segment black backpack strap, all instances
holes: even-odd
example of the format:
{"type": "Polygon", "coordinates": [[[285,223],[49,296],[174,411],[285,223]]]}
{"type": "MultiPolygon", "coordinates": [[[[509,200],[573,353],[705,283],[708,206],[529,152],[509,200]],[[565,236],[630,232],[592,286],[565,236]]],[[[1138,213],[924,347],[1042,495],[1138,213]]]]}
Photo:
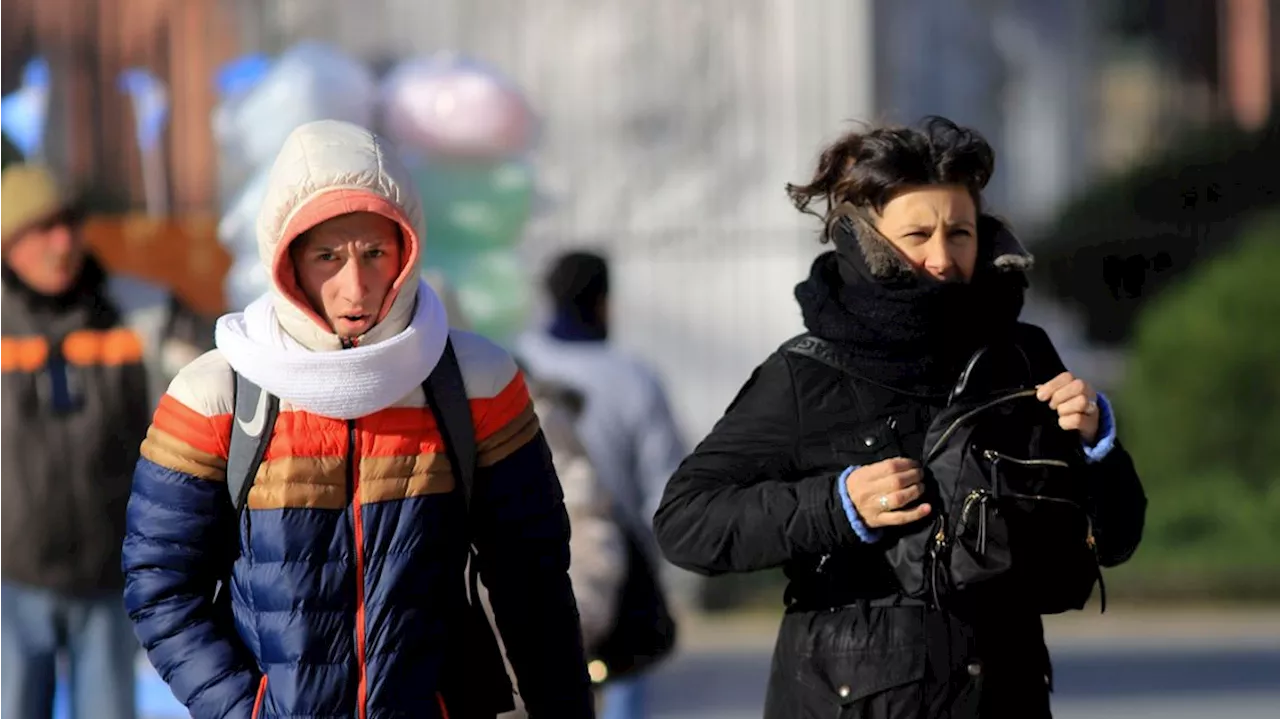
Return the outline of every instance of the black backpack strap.
{"type": "MultiPolygon", "coordinates": [[[[439,426],[451,466],[460,482],[467,514],[470,521],[477,463],[477,445],[470,405],[459,363],[452,342],[448,340],[440,360],[422,385],[427,407],[431,411],[439,426]]],[[[479,593],[479,566],[474,536],[469,529],[467,580],[471,612],[467,618],[472,639],[462,658],[464,681],[471,686],[470,694],[481,702],[492,702],[492,713],[499,714],[514,710],[512,698],[514,687],[504,665],[494,630],[485,613],[479,593]]]]}
{"type": "Polygon", "coordinates": [[[227,486],[237,515],[242,512],[262,461],[279,413],[279,399],[267,392],[239,373],[235,373],[234,410],[229,446],[226,475],[227,486]]]}
{"type": "MultiPolygon", "coordinates": [[[[429,409],[437,419],[451,466],[455,469],[455,475],[460,482],[467,513],[470,515],[477,459],[477,447],[469,401],[461,371],[451,340],[447,340],[442,357],[423,383],[426,402],[429,409]]],[[[469,582],[472,601],[479,607],[479,598],[477,582],[478,570],[474,541],[469,543],[469,582]]]]}
{"type": "Polygon", "coordinates": [[[473,491],[477,457],[476,441],[470,406],[459,364],[451,340],[446,342],[443,356],[423,384],[427,404],[439,423],[449,460],[462,484],[464,500],[469,511],[473,491]]]}
{"type": "MultiPolygon", "coordinates": [[[[279,413],[279,398],[266,392],[254,383],[233,370],[233,418],[229,443],[226,473],[226,483],[234,511],[235,521],[234,527],[238,530],[240,517],[246,507],[248,495],[263,459],[279,413]]],[[[213,598],[215,604],[225,602],[227,598],[227,580],[223,579],[215,587],[213,598]]],[[[240,550],[238,531],[233,536],[236,543],[232,556],[238,557],[240,550]]]]}
{"type": "MultiPolygon", "coordinates": [[[[447,340],[443,354],[436,366],[422,384],[427,406],[438,422],[448,458],[461,485],[465,507],[469,519],[477,458],[476,442],[470,406],[459,364],[451,340],[447,340]]],[[[474,542],[469,540],[469,559],[468,582],[473,605],[480,606],[477,582],[478,572],[474,542]]]]}

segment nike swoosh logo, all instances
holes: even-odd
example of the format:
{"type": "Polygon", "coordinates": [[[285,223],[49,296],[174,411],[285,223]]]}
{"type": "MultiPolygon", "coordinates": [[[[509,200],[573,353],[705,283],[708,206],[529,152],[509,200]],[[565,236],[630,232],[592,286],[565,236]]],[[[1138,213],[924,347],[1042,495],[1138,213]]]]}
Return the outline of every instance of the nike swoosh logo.
{"type": "Polygon", "coordinates": [[[236,421],[242,431],[250,437],[257,437],[261,435],[265,427],[268,400],[266,390],[259,390],[259,395],[254,414],[247,422],[243,419],[237,416],[236,421]]]}

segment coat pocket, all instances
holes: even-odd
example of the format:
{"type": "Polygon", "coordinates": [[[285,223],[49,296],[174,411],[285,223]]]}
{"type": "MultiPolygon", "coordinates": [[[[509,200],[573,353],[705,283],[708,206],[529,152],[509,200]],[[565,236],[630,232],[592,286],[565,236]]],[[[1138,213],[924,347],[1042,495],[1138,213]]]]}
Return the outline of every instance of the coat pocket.
{"type": "Polygon", "coordinates": [[[825,719],[897,719],[922,717],[926,703],[925,686],[928,658],[922,629],[913,621],[904,621],[911,612],[902,610],[872,609],[866,621],[857,612],[847,611],[787,616],[775,654],[764,717],[821,717],[825,719]]]}
{"type": "Polygon", "coordinates": [[[897,456],[902,452],[901,439],[897,429],[899,421],[896,416],[885,416],[852,425],[843,431],[832,434],[828,439],[831,450],[841,459],[845,458],[877,461],[897,456]]]}
{"type": "Polygon", "coordinates": [[[924,702],[923,682],[927,663],[924,645],[893,647],[880,650],[860,650],[855,652],[820,654],[801,656],[796,668],[796,679],[816,698],[842,709],[838,715],[843,719],[896,719],[920,716],[924,702]]]}

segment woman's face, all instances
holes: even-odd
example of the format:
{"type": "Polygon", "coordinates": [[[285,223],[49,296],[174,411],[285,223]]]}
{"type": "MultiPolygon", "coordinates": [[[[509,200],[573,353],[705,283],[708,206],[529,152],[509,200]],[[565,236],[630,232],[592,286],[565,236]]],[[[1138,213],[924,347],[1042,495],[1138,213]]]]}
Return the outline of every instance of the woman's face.
{"type": "Polygon", "coordinates": [[[891,199],[874,219],[875,227],[917,271],[943,281],[967,282],[972,278],[978,256],[977,214],[974,202],[966,187],[955,185],[934,185],[907,189],[891,199]]]}

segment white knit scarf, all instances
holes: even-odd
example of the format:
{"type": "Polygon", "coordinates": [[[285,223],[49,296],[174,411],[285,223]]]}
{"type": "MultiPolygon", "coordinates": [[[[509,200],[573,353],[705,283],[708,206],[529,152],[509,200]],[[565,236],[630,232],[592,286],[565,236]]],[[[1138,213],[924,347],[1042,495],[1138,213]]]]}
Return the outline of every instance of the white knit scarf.
{"type": "Polygon", "coordinates": [[[442,356],[449,332],[447,315],[443,303],[426,282],[420,280],[413,318],[408,327],[395,336],[374,344],[336,351],[311,351],[284,332],[280,325],[270,293],[252,302],[243,312],[224,315],[216,323],[215,344],[234,370],[270,393],[300,409],[321,416],[346,420],[362,417],[395,404],[423,382],[442,356]]]}

